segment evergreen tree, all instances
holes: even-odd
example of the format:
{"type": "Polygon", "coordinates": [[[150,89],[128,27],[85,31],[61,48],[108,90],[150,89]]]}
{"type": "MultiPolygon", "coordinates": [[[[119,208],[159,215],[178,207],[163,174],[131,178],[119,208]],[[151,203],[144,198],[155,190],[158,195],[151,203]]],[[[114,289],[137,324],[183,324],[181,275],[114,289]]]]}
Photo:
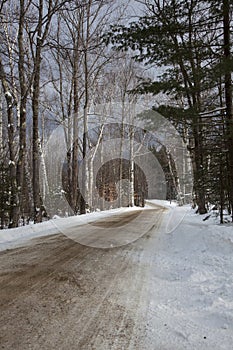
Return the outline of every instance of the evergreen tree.
{"type": "MultiPolygon", "coordinates": [[[[230,12],[230,1],[224,1],[220,4],[215,1],[198,1],[194,0],[182,1],[171,0],[167,1],[144,1],[147,10],[146,15],[139,18],[138,22],[132,22],[127,26],[113,26],[106,39],[106,43],[110,43],[118,50],[133,50],[135,60],[154,65],[157,68],[162,67],[163,72],[156,81],[144,81],[137,87],[137,91],[144,93],[150,92],[156,94],[161,92],[166,93],[173,97],[191,117],[190,132],[192,142],[190,148],[192,154],[194,175],[194,184],[199,213],[206,213],[206,189],[204,185],[205,181],[207,165],[207,159],[204,152],[202,119],[200,113],[216,106],[216,100],[214,104],[208,97],[219,89],[219,101],[223,99],[222,92],[222,84],[224,73],[226,78],[226,61],[229,68],[230,64],[229,53],[226,60],[226,44],[230,52],[230,41],[224,44],[225,37],[223,29],[224,7],[228,5],[228,16],[230,12]]],[[[228,27],[230,18],[228,17],[228,27]]],[[[228,69],[228,79],[230,74],[228,69]]]]}

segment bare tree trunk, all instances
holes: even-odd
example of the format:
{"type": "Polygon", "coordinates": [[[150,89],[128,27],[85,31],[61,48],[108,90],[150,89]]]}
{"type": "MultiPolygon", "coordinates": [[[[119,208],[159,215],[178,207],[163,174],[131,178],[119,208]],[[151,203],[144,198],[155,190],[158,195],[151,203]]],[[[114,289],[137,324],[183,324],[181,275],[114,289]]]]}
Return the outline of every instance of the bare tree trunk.
{"type": "MultiPolygon", "coordinates": [[[[100,146],[102,147],[101,143],[103,135],[104,129],[104,124],[101,125],[100,133],[98,137],[97,143],[95,146],[95,150],[90,160],[89,175],[89,192],[90,190],[89,196],[89,200],[90,208],[93,209],[93,188],[95,188],[94,179],[94,160],[99,147],[100,146]]],[[[102,148],[100,151],[101,152],[102,148]]]]}
{"type": "Polygon", "coordinates": [[[73,72],[74,96],[73,95],[74,100],[73,115],[73,137],[72,158],[72,184],[71,188],[72,206],[72,210],[73,208],[75,214],[79,213],[78,212],[78,118],[79,106],[78,85],[78,78],[79,80],[78,73],[78,46],[77,46],[74,53],[73,72]]]}
{"type": "Polygon", "coordinates": [[[125,119],[125,104],[126,90],[124,85],[124,92],[123,90],[122,95],[121,116],[120,135],[120,155],[119,153],[120,161],[119,178],[118,197],[119,195],[118,202],[118,207],[121,207],[122,205],[122,187],[123,169],[123,158],[122,160],[123,154],[123,145],[124,141],[125,123],[124,125],[125,119]]]}
{"type": "Polygon", "coordinates": [[[134,206],[134,191],[135,193],[134,184],[134,174],[135,170],[134,161],[134,127],[133,122],[130,126],[130,131],[129,129],[130,135],[130,173],[130,180],[129,199],[129,206],[132,207],[134,206]]]}
{"type": "Polygon", "coordinates": [[[42,200],[40,190],[40,176],[39,172],[40,168],[40,150],[39,127],[39,109],[40,87],[41,61],[42,48],[48,33],[52,17],[56,10],[58,1],[53,2],[52,0],[48,0],[48,6],[46,20],[44,20],[44,0],[39,0],[38,9],[38,21],[35,34],[37,35],[34,61],[33,80],[32,108],[33,112],[33,187],[34,209],[34,222],[36,223],[42,221],[42,200]]]}
{"type": "Polygon", "coordinates": [[[43,9],[43,0],[40,0],[39,5],[39,10],[38,27],[37,38],[36,51],[34,65],[34,69],[33,92],[32,99],[33,121],[33,187],[34,209],[34,222],[37,223],[42,221],[41,198],[40,189],[39,168],[40,164],[39,137],[39,127],[38,129],[39,121],[39,106],[40,84],[40,71],[41,63],[42,33],[43,9]]]}
{"type": "Polygon", "coordinates": [[[0,78],[2,83],[3,91],[4,92],[7,105],[8,129],[7,127],[8,132],[8,136],[9,158],[9,165],[10,183],[11,187],[10,200],[10,222],[9,226],[10,228],[18,226],[19,214],[19,206],[17,185],[16,170],[16,160],[15,143],[14,120],[13,110],[14,104],[14,98],[11,93],[6,77],[3,67],[1,59],[0,60],[0,78]]]}
{"type": "Polygon", "coordinates": [[[84,56],[85,74],[85,100],[84,105],[83,126],[83,141],[82,156],[83,160],[82,175],[82,195],[80,201],[80,214],[85,214],[86,212],[86,201],[85,199],[87,194],[88,188],[88,165],[86,159],[87,148],[88,118],[89,95],[88,73],[87,58],[87,48],[86,48],[84,56]]]}
{"type": "Polygon", "coordinates": [[[46,197],[49,193],[49,184],[47,175],[46,162],[45,164],[44,150],[42,145],[41,144],[40,139],[39,142],[39,146],[38,144],[39,149],[40,159],[41,167],[40,165],[42,178],[41,180],[42,182],[42,194],[41,192],[42,199],[42,203],[44,203],[46,197]]]}
{"type": "Polygon", "coordinates": [[[200,143],[202,142],[201,139],[201,135],[198,130],[198,126],[197,129],[194,125],[194,143],[195,141],[194,156],[193,158],[194,162],[193,166],[194,182],[194,187],[196,195],[196,200],[199,214],[204,214],[207,212],[206,207],[206,199],[204,185],[204,174],[202,148],[200,143]]]}
{"type": "Polygon", "coordinates": [[[84,55],[84,104],[83,127],[83,149],[82,156],[83,160],[82,187],[82,194],[80,202],[80,214],[86,214],[86,200],[85,200],[88,190],[88,165],[86,159],[87,148],[88,128],[88,120],[89,98],[89,75],[90,73],[88,67],[88,55],[90,35],[90,13],[92,2],[92,0],[88,0],[86,7],[86,23],[85,30],[83,27],[83,34],[87,37],[84,39],[83,37],[84,55]]]}
{"type": "Polygon", "coordinates": [[[26,113],[27,93],[27,89],[25,79],[25,70],[24,49],[23,34],[25,22],[25,5],[24,0],[20,0],[20,13],[19,20],[18,43],[19,52],[18,67],[19,72],[20,94],[20,114],[19,137],[19,154],[17,168],[17,178],[19,194],[19,203],[21,214],[22,214],[24,210],[23,205],[23,201],[24,195],[23,190],[25,182],[24,183],[25,169],[25,165],[26,143],[26,113]]]}
{"type": "Polygon", "coordinates": [[[3,106],[2,93],[2,86],[0,83],[0,155],[2,155],[3,149],[3,117],[2,110],[3,106]]]}
{"type": "Polygon", "coordinates": [[[233,222],[233,115],[232,92],[232,82],[230,66],[230,62],[232,57],[231,52],[230,28],[230,0],[223,0],[223,7],[224,41],[224,54],[226,70],[225,75],[225,90],[226,112],[226,129],[228,150],[229,160],[228,158],[229,166],[229,184],[230,188],[229,189],[231,209],[232,220],[233,222]]]}

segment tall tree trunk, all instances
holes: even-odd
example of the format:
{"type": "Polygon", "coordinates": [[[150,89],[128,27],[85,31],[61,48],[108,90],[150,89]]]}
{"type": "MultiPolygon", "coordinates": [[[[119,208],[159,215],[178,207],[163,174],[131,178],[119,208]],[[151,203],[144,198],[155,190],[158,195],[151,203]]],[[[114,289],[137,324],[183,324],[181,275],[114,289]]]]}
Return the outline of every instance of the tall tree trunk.
{"type": "Polygon", "coordinates": [[[3,106],[2,91],[2,86],[0,83],[0,155],[2,155],[3,149],[3,115],[2,110],[3,106]]]}
{"type": "Polygon", "coordinates": [[[87,46],[85,49],[84,60],[85,90],[84,114],[83,117],[83,143],[82,156],[83,160],[82,175],[82,195],[80,201],[80,214],[85,214],[86,212],[86,201],[85,199],[87,195],[88,187],[88,163],[86,160],[87,147],[88,127],[88,118],[89,96],[89,87],[88,80],[89,76],[88,72],[87,51],[87,46]]]}
{"type": "Polygon", "coordinates": [[[35,55],[34,59],[33,82],[32,106],[33,114],[33,155],[32,159],[33,163],[33,186],[34,208],[34,222],[36,223],[42,221],[42,209],[43,211],[42,200],[40,190],[40,150],[39,127],[39,109],[40,87],[41,61],[42,48],[48,33],[52,17],[55,12],[55,9],[57,5],[57,1],[54,2],[50,0],[48,2],[47,16],[44,15],[44,0],[39,0],[38,9],[38,21],[35,33],[37,37],[36,42],[35,55]],[[46,16],[46,20],[44,19],[46,16]]]}
{"type": "Polygon", "coordinates": [[[78,186],[78,117],[79,107],[78,84],[78,79],[79,81],[78,72],[78,44],[74,51],[73,74],[73,88],[74,92],[73,97],[73,136],[72,159],[72,180],[71,193],[72,203],[71,205],[74,212],[76,215],[78,212],[79,207],[78,204],[78,195],[79,191],[78,186]]]}
{"type": "Polygon", "coordinates": [[[13,97],[8,84],[3,66],[1,59],[0,60],[0,79],[2,83],[3,90],[5,97],[7,105],[8,129],[7,127],[8,133],[8,137],[9,159],[9,164],[10,186],[11,191],[10,196],[10,222],[9,226],[10,228],[18,226],[19,214],[19,207],[17,183],[16,172],[16,156],[15,143],[14,120],[13,110],[14,104],[14,97],[13,97]]]}
{"type": "Polygon", "coordinates": [[[19,154],[17,168],[17,180],[19,192],[19,203],[21,214],[24,212],[23,204],[24,200],[24,195],[23,191],[25,183],[24,181],[25,173],[25,165],[26,143],[26,113],[27,93],[27,89],[25,79],[25,63],[24,56],[25,58],[24,50],[23,33],[24,29],[25,17],[25,5],[24,0],[20,0],[20,15],[19,20],[18,43],[19,53],[18,68],[19,72],[20,94],[20,114],[19,137],[19,154]]]}
{"type": "Polygon", "coordinates": [[[122,207],[122,202],[123,192],[122,188],[123,172],[123,148],[125,129],[125,116],[126,110],[125,105],[126,93],[126,89],[122,92],[121,111],[121,115],[120,134],[120,146],[119,155],[120,161],[119,178],[118,197],[118,207],[122,207]]]}
{"type": "Polygon", "coordinates": [[[130,146],[130,174],[129,178],[130,182],[129,191],[129,206],[132,207],[134,206],[134,191],[135,193],[134,184],[135,165],[134,156],[134,127],[133,123],[129,126],[130,146]]]}
{"type": "Polygon", "coordinates": [[[82,183],[82,195],[80,201],[80,214],[86,214],[86,198],[88,190],[88,163],[86,160],[87,147],[88,129],[88,120],[89,98],[89,88],[90,90],[89,81],[89,77],[90,73],[88,67],[88,55],[90,35],[90,13],[92,2],[92,0],[89,0],[86,5],[86,23],[85,30],[83,27],[83,34],[86,38],[83,37],[84,50],[84,108],[83,113],[84,111],[83,120],[83,149],[82,156],[83,160],[82,183]]]}
{"type": "Polygon", "coordinates": [[[226,69],[225,74],[225,90],[226,112],[226,127],[227,131],[226,131],[228,150],[229,160],[228,158],[229,166],[229,183],[230,189],[229,187],[230,201],[231,206],[232,222],[233,220],[233,116],[232,93],[232,82],[230,66],[231,58],[231,51],[230,28],[230,0],[223,0],[223,7],[224,41],[224,47],[225,69],[226,69]]]}
{"type": "Polygon", "coordinates": [[[193,120],[194,120],[193,130],[195,147],[194,152],[194,157],[196,172],[194,175],[194,185],[196,194],[196,198],[198,207],[198,211],[201,215],[207,212],[206,205],[205,182],[204,166],[203,143],[202,121],[199,115],[202,109],[201,96],[200,78],[199,74],[200,70],[199,53],[194,44],[197,40],[196,36],[197,34],[195,29],[193,26],[193,13],[195,2],[191,1],[189,11],[189,37],[190,63],[193,79],[193,84],[191,96],[192,96],[192,103],[194,114],[193,120]]]}
{"type": "Polygon", "coordinates": [[[38,10],[39,8],[39,13],[37,35],[36,52],[34,62],[34,69],[33,92],[32,99],[33,121],[33,155],[32,159],[33,165],[33,188],[34,210],[34,222],[37,223],[42,221],[42,213],[41,206],[42,206],[40,190],[40,177],[39,173],[40,169],[40,151],[39,146],[40,142],[39,137],[39,107],[40,85],[40,76],[41,60],[42,38],[43,4],[43,0],[40,0],[38,10]]]}
{"type": "Polygon", "coordinates": [[[206,206],[205,183],[205,174],[203,155],[203,148],[202,129],[200,117],[194,110],[195,117],[194,118],[193,132],[194,136],[194,159],[195,165],[193,170],[194,176],[194,188],[196,195],[196,200],[199,214],[205,214],[207,211],[206,206]]]}
{"type": "Polygon", "coordinates": [[[102,123],[100,130],[100,134],[99,134],[97,142],[95,146],[95,149],[92,155],[90,160],[89,171],[89,192],[90,190],[89,197],[89,202],[91,210],[95,209],[92,207],[97,205],[95,204],[99,204],[95,201],[92,200],[94,199],[93,197],[94,193],[93,188],[94,190],[96,186],[94,182],[94,162],[97,151],[100,152],[101,152],[102,143],[101,143],[103,135],[103,133],[105,125],[103,124],[102,123]]]}

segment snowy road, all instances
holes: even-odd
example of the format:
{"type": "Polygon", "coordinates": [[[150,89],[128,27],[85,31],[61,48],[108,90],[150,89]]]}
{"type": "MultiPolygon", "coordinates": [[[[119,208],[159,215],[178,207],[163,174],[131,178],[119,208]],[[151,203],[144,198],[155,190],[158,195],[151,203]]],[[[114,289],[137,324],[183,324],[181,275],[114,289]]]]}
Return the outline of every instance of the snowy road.
{"type": "MultiPolygon", "coordinates": [[[[46,223],[32,227],[42,233],[44,227],[50,235],[25,241],[23,246],[13,249],[0,251],[0,348],[12,350],[38,349],[43,350],[182,350],[232,350],[233,339],[233,225],[220,226],[213,222],[205,221],[187,207],[176,207],[168,209],[153,205],[143,210],[127,209],[105,213],[96,213],[88,215],[80,221],[80,217],[58,220],[65,233],[81,240],[80,244],[61,234],[52,234],[55,228],[46,223]],[[132,243],[112,248],[100,249],[93,246],[114,244],[114,236],[126,242],[134,240],[132,243]],[[138,239],[134,239],[142,230],[146,233],[138,239]],[[83,245],[89,243],[92,247],[83,245]]],[[[9,234],[9,229],[2,233],[2,242],[8,242],[3,238],[9,234]]],[[[23,234],[24,227],[13,232],[12,237],[18,233],[23,234]]],[[[10,247],[17,243],[12,240],[10,247]]]]}
{"type": "MultiPolygon", "coordinates": [[[[162,208],[152,208],[140,212],[140,225],[148,228],[147,233],[141,238],[131,244],[111,249],[101,249],[83,246],[61,235],[54,235],[33,240],[30,245],[0,253],[0,282],[1,286],[0,299],[0,342],[2,349],[107,349],[143,349],[143,339],[146,327],[145,313],[148,306],[147,289],[147,282],[150,277],[150,265],[156,250],[156,236],[163,214],[166,210],[162,208]],[[147,250],[153,244],[153,250],[147,250]]],[[[133,218],[133,223],[140,211],[135,211],[108,218],[104,220],[96,221],[93,227],[87,224],[88,240],[92,241],[91,229],[95,231],[95,227],[107,226],[114,226],[117,231],[123,233],[127,224],[127,232],[130,232],[129,225],[133,218]]],[[[78,229],[85,231],[85,225],[78,229]]]]}

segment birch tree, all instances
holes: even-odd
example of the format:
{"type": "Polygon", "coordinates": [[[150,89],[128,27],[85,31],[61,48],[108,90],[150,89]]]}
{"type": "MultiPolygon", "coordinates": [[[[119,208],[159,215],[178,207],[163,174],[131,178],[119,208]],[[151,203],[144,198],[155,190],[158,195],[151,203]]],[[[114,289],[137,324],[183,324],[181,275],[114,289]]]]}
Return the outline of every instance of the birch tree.
{"type": "Polygon", "coordinates": [[[116,7],[112,1],[102,1],[90,0],[85,3],[81,2],[71,2],[66,11],[64,11],[59,19],[58,27],[60,32],[59,36],[53,43],[54,57],[56,61],[58,70],[58,84],[54,83],[58,95],[62,113],[62,119],[66,128],[65,132],[67,143],[67,173],[70,202],[71,206],[75,213],[85,213],[86,209],[85,197],[89,195],[90,175],[88,165],[85,161],[89,147],[88,134],[89,125],[88,120],[89,111],[97,96],[96,83],[99,77],[104,74],[104,68],[113,58],[113,54],[107,49],[101,38],[102,34],[107,28],[114,9],[116,7]],[[79,185],[78,176],[78,159],[83,161],[83,166],[82,183],[79,185]],[[72,12],[70,10],[75,4],[75,8],[72,12]],[[69,93],[65,94],[68,88],[69,93]]]}

